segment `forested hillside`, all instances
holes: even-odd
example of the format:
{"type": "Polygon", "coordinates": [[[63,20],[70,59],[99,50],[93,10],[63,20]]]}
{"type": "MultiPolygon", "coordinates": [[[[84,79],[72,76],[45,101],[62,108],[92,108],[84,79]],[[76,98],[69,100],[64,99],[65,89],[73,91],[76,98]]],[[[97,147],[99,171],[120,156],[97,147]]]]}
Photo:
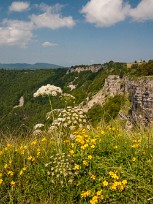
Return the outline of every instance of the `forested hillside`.
{"type": "MultiPolygon", "coordinates": [[[[61,98],[54,97],[52,100],[53,104],[53,108],[63,108],[69,105],[73,106],[82,103],[86,103],[86,99],[89,99],[95,94],[103,87],[106,77],[112,74],[122,77],[126,75],[131,76],[152,75],[153,66],[153,62],[151,61],[140,66],[134,65],[128,70],[125,63],[115,63],[111,61],[111,62],[105,64],[105,68],[100,70],[97,72],[85,71],[80,73],[76,72],[66,74],[67,70],[66,68],[53,69],[41,70],[23,70],[19,71],[13,70],[0,70],[0,130],[7,131],[17,130],[25,132],[30,130],[35,124],[41,122],[43,123],[46,119],[46,113],[50,111],[50,108],[47,97],[42,97],[34,98],[33,95],[36,90],[43,85],[52,84],[61,87],[64,93],[68,93],[75,97],[75,100],[70,97],[66,96],[61,98]],[[24,99],[24,106],[14,108],[19,104],[19,100],[22,95],[24,99]],[[76,88],[71,89],[71,85],[76,88]]],[[[107,109],[112,106],[108,105],[107,109]]],[[[112,103],[108,101],[108,104],[112,103]]]]}

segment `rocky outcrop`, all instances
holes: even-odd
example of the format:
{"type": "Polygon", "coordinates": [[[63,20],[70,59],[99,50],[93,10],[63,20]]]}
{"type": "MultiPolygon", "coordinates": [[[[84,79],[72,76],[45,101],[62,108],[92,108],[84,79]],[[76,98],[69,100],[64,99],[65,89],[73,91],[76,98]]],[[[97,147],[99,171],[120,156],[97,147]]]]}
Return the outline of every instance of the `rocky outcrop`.
{"type": "MultiPolygon", "coordinates": [[[[103,105],[109,96],[114,97],[115,95],[124,94],[129,94],[129,99],[131,103],[131,113],[130,118],[131,116],[132,121],[137,122],[143,123],[144,124],[148,124],[153,123],[153,77],[145,77],[133,79],[130,79],[126,77],[121,79],[119,76],[115,75],[111,75],[105,79],[105,83],[102,89],[95,95],[87,103],[82,109],[86,112],[96,104],[98,104],[103,105]]],[[[129,118],[129,116],[126,116],[126,118],[129,118]]]]}
{"type": "Polygon", "coordinates": [[[130,99],[131,103],[131,111],[132,119],[135,121],[143,122],[144,124],[153,123],[153,77],[144,77],[142,78],[130,80],[125,79],[125,90],[129,92],[130,99]]]}
{"type": "Polygon", "coordinates": [[[67,72],[67,74],[70,73],[76,72],[81,73],[79,72],[85,71],[98,72],[100,70],[105,68],[106,67],[102,64],[96,64],[94,65],[85,65],[87,66],[83,65],[75,66],[74,67],[72,66],[67,72]]]}
{"type": "Polygon", "coordinates": [[[14,106],[14,108],[16,108],[24,106],[24,97],[22,95],[19,100],[19,105],[14,106]]]}
{"type": "Polygon", "coordinates": [[[122,82],[121,84],[122,79],[119,76],[115,75],[109,75],[111,76],[107,76],[109,77],[105,79],[105,82],[103,87],[97,94],[93,96],[91,100],[87,102],[87,103],[83,108],[84,112],[86,112],[90,109],[96,104],[98,104],[103,105],[108,97],[109,96],[114,97],[114,96],[119,94],[123,94],[123,89],[121,87],[122,82]]]}

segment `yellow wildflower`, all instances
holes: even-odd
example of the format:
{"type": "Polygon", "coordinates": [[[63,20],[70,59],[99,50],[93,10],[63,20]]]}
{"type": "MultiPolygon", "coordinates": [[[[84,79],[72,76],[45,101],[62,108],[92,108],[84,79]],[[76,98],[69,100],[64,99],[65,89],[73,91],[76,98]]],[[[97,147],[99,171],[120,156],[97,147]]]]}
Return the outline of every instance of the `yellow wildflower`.
{"type": "Polygon", "coordinates": [[[71,150],[69,151],[72,156],[74,154],[74,150],[71,150]]]}
{"type": "Polygon", "coordinates": [[[109,174],[113,179],[117,179],[118,181],[119,178],[114,172],[110,171],[109,174]]]}
{"type": "Polygon", "coordinates": [[[22,156],[24,154],[24,150],[23,150],[20,152],[22,156]]]}
{"type": "Polygon", "coordinates": [[[96,176],[92,174],[90,177],[91,179],[95,180],[96,176]]]}
{"type": "Polygon", "coordinates": [[[90,204],[97,204],[98,202],[98,198],[99,197],[95,196],[90,200],[90,204]]]}
{"type": "Polygon", "coordinates": [[[113,126],[112,131],[115,131],[115,128],[113,126]]]}
{"type": "Polygon", "coordinates": [[[91,145],[91,148],[94,149],[95,147],[95,145],[91,145]]]}
{"type": "Polygon", "coordinates": [[[4,154],[2,153],[4,152],[0,151],[0,155],[4,154]]]}
{"type": "Polygon", "coordinates": [[[88,144],[85,144],[84,147],[87,148],[88,146],[88,144]]]}
{"type": "Polygon", "coordinates": [[[82,193],[81,192],[81,197],[84,198],[89,197],[91,195],[91,191],[89,190],[86,191],[82,193]]]}
{"type": "Polygon", "coordinates": [[[132,159],[133,162],[137,160],[134,156],[132,159]]]}
{"type": "Polygon", "coordinates": [[[23,167],[23,169],[21,170],[26,171],[27,169],[27,167],[23,167]]]}
{"type": "Polygon", "coordinates": [[[88,155],[88,159],[91,160],[92,159],[92,155],[88,155]]]}
{"type": "Polygon", "coordinates": [[[114,173],[111,177],[118,180],[120,178],[114,173]]]}
{"type": "Polygon", "coordinates": [[[19,175],[22,175],[23,174],[23,170],[22,169],[19,173],[19,175]]]}
{"type": "Polygon", "coordinates": [[[32,156],[29,156],[28,159],[29,161],[32,160],[32,156]]]}
{"type": "Polygon", "coordinates": [[[139,144],[135,144],[130,147],[134,148],[138,148],[139,146],[139,144]]]}
{"type": "Polygon", "coordinates": [[[2,173],[0,173],[0,177],[2,177],[2,173]]]}
{"type": "Polygon", "coordinates": [[[112,190],[116,190],[117,187],[116,184],[111,184],[113,185],[109,188],[112,190]]]}
{"type": "Polygon", "coordinates": [[[10,147],[12,147],[12,145],[8,143],[7,145],[8,149],[10,147]]]}
{"type": "Polygon", "coordinates": [[[106,180],[103,182],[103,186],[108,186],[108,182],[106,180]]]}
{"type": "Polygon", "coordinates": [[[83,164],[86,166],[88,166],[88,162],[85,160],[84,159],[83,164]]]}
{"type": "Polygon", "coordinates": [[[122,183],[124,185],[128,184],[127,183],[127,180],[123,180],[122,183]]]}
{"type": "Polygon", "coordinates": [[[11,186],[15,186],[15,182],[13,180],[10,182],[11,186]]]}
{"type": "Polygon", "coordinates": [[[11,176],[15,175],[14,174],[12,171],[8,171],[7,174],[11,176]]]}
{"type": "Polygon", "coordinates": [[[40,151],[37,151],[37,156],[41,155],[40,154],[40,151]]]}
{"type": "Polygon", "coordinates": [[[31,145],[36,145],[37,141],[35,140],[31,142],[31,145]]]}
{"type": "Polygon", "coordinates": [[[76,164],[75,163],[74,170],[79,170],[80,168],[80,166],[76,164]]]}
{"type": "Polygon", "coordinates": [[[35,161],[35,159],[36,158],[32,157],[32,161],[35,161]]]}
{"type": "Polygon", "coordinates": [[[94,144],[96,144],[96,139],[91,139],[91,142],[94,144]]]}
{"type": "Polygon", "coordinates": [[[4,169],[7,169],[8,168],[8,164],[5,164],[4,167],[4,169]]]}
{"type": "Polygon", "coordinates": [[[44,136],[41,140],[42,142],[47,141],[47,140],[44,136]]]}
{"type": "Polygon", "coordinates": [[[69,140],[64,140],[64,143],[69,143],[69,140]]]}
{"type": "Polygon", "coordinates": [[[4,179],[0,179],[0,184],[2,184],[3,180],[4,179]]]}
{"type": "Polygon", "coordinates": [[[119,188],[119,191],[123,191],[124,190],[124,186],[122,184],[119,188]]]}
{"type": "Polygon", "coordinates": [[[85,147],[84,144],[83,146],[82,144],[81,149],[83,149],[84,151],[85,147]]]}
{"type": "Polygon", "coordinates": [[[100,196],[102,194],[102,190],[98,190],[100,191],[97,191],[96,195],[97,193],[97,196],[100,196]]]}

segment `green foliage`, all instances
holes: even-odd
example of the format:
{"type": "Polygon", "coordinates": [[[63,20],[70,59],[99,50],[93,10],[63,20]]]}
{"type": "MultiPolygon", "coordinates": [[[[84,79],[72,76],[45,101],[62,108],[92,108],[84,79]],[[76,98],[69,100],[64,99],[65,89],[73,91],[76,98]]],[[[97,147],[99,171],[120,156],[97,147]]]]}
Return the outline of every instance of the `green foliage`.
{"type": "MultiPolygon", "coordinates": [[[[16,127],[19,127],[23,125],[28,129],[33,127],[33,125],[39,121],[43,122],[45,118],[45,114],[50,110],[47,99],[39,97],[39,99],[34,99],[33,94],[40,86],[48,84],[48,83],[63,86],[62,79],[61,79],[66,72],[66,69],[52,69],[48,70],[24,70],[20,71],[10,70],[0,70],[0,113],[1,120],[0,121],[0,129],[5,131],[6,129],[12,130],[16,127]],[[22,95],[25,101],[24,107],[14,108],[14,106],[19,104],[19,100],[22,95]]],[[[53,104],[56,104],[56,107],[64,107],[64,104],[60,103],[59,99],[55,99],[53,104]]]]}
{"type": "Polygon", "coordinates": [[[118,96],[108,98],[107,102],[102,106],[100,105],[95,105],[90,109],[89,110],[87,115],[89,119],[92,123],[94,125],[95,125],[101,121],[101,119],[105,119],[103,120],[108,123],[110,120],[116,118],[117,115],[120,110],[122,104],[123,106],[124,100],[123,96],[119,95],[116,95],[118,96]]]}
{"type": "Polygon", "coordinates": [[[149,76],[153,75],[153,60],[149,60],[146,64],[146,62],[137,63],[136,61],[136,63],[132,65],[132,67],[128,69],[127,75],[136,76],[149,76]]]}
{"type": "Polygon", "coordinates": [[[146,76],[148,76],[153,75],[153,61],[149,61],[148,63],[145,63],[139,67],[138,66],[138,71],[141,75],[146,76]]]}

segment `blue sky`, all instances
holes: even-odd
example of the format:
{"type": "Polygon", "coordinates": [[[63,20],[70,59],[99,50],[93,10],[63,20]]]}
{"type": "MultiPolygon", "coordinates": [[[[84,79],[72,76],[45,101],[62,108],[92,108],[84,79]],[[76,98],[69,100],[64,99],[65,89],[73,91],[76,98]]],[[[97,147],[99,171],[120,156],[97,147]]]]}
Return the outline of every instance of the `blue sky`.
{"type": "Polygon", "coordinates": [[[57,64],[65,66],[69,66],[79,64],[85,64],[102,63],[110,61],[131,62],[137,60],[146,60],[153,59],[153,0],[55,0],[33,0],[24,1],[0,0],[0,63],[14,63],[18,62],[23,63],[29,63],[44,62],[57,64]]]}

